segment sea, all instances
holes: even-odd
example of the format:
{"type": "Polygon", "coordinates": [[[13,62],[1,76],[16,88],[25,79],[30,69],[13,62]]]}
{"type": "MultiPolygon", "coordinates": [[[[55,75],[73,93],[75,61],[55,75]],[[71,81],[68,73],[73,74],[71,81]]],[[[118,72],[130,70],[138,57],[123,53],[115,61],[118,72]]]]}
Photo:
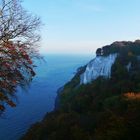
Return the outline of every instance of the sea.
{"type": "Polygon", "coordinates": [[[6,110],[0,117],[0,140],[17,140],[25,134],[32,124],[41,121],[46,114],[47,112],[51,112],[54,108],[55,104],[55,100],[57,95],[57,90],[61,87],[67,82],[71,80],[71,78],[75,75],[77,68],[86,64],[94,57],[91,55],[76,55],[52,54],[48,54],[44,56],[43,55],[44,60],[35,60],[35,63],[37,67],[35,69],[36,75],[33,80],[28,87],[22,88],[18,87],[15,99],[16,97],[17,107],[13,108],[7,106],[6,110]]]}

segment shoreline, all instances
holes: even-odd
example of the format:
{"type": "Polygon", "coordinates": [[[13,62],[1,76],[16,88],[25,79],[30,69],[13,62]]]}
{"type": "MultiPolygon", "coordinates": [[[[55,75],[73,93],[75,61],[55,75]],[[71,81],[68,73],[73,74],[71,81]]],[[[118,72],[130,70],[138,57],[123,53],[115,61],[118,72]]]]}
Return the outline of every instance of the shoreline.
{"type": "Polygon", "coordinates": [[[57,94],[57,95],[55,99],[55,103],[53,111],[57,111],[59,109],[60,105],[60,96],[64,88],[64,86],[63,86],[59,88],[58,87],[57,94]]]}

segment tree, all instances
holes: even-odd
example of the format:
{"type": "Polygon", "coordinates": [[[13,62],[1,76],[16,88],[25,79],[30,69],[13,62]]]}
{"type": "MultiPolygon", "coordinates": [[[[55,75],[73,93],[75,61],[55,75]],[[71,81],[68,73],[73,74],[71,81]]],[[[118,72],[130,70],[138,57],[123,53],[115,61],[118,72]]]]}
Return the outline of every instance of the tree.
{"type": "Polygon", "coordinates": [[[38,50],[37,52],[38,43],[40,38],[38,30],[41,24],[40,18],[39,18],[34,15],[30,14],[26,11],[23,8],[20,0],[0,0],[0,109],[2,112],[5,108],[6,103],[7,104],[13,107],[17,105],[12,101],[17,85],[23,86],[29,83],[32,79],[32,78],[35,74],[34,70],[33,69],[34,66],[32,61],[34,57],[39,57],[38,50]]]}

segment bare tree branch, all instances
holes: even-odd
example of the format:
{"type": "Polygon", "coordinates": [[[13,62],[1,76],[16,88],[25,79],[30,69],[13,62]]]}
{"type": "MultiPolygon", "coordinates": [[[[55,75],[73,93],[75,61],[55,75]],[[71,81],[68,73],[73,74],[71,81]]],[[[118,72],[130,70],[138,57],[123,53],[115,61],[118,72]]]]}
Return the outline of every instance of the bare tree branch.
{"type": "Polygon", "coordinates": [[[4,110],[5,106],[4,107],[5,102],[11,106],[15,106],[15,105],[12,101],[11,95],[14,95],[15,90],[17,85],[21,85],[22,86],[29,83],[35,74],[33,70],[33,63],[32,58],[34,57],[38,57],[38,53],[37,49],[38,43],[40,39],[39,30],[41,23],[40,18],[30,14],[22,8],[21,1],[19,0],[0,0],[0,110],[4,110]]]}

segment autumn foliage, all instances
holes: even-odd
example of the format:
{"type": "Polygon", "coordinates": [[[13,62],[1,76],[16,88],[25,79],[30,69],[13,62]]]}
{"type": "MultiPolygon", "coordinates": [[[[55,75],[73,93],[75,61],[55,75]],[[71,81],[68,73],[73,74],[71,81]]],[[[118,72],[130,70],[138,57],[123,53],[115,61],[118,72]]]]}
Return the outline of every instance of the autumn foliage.
{"type": "Polygon", "coordinates": [[[40,37],[37,30],[39,29],[40,25],[40,19],[37,17],[25,11],[22,6],[20,0],[0,0],[0,110],[4,112],[6,104],[10,105],[11,107],[15,107],[16,105],[13,100],[17,86],[22,86],[22,87],[30,83],[30,82],[35,74],[34,70],[33,69],[34,65],[33,64],[33,58],[35,57],[39,57],[38,51],[37,51],[36,47],[38,46],[38,42],[40,38],[40,37]]]}
{"type": "MultiPolygon", "coordinates": [[[[0,99],[1,103],[5,102],[11,106],[13,107],[16,105],[10,99],[9,95],[15,94],[14,93],[18,84],[22,84],[23,85],[28,83],[32,78],[35,74],[35,73],[33,70],[33,63],[27,51],[27,46],[19,44],[15,44],[11,42],[7,42],[3,44],[3,45],[0,49],[0,87],[0,99]]],[[[0,104],[0,109],[3,110],[4,110],[4,105],[0,104]]]]}
{"type": "Polygon", "coordinates": [[[132,100],[140,100],[140,93],[135,93],[132,92],[124,94],[124,98],[125,97],[132,100]]]}

